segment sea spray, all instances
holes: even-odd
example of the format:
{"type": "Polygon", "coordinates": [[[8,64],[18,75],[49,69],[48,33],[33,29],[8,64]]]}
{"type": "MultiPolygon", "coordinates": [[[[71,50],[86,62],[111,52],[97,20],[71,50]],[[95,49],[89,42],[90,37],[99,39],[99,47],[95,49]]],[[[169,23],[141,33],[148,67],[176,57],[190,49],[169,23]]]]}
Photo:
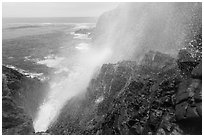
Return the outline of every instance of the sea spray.
{"type": "MultiPolygon", "coordinates": [[[[74,96],[86,90],[86,86],[87,87],[90,80],[91,80],[92,76],[95,71],[95,69],[101,65],[106,62],[106,61],[110,56],[112,52],[109,48],[105,48],[100,50],[92,49],[87,49],[86,52],[82,52],[75,57],[76,59],[76,65],[74,65],[66,78],[62,78],[61,80],[57,79],[57,81],[54,80],[50,82],[51,89],[46,98],[44,102],[39,108],[39,110],[36,118],[34,121],[34,127],[36,132],[45,131],[46,131],[50,124],[55,121],[55,120],[58,116],[60,112],[60,111],[67,101],[74,96]]],[[[106,47],[108,46],[103,46],[106,47]]]]}
{"type": "MultiPolygon", "coordinates": [[[[200,19],[201,14],[202,4],[198,3],[124,3],[115,10],[104,14],[99,18],[94,35],[94,46],[99,47],[95,49],[87,48],[87,46],[83,44],[77,46],[76,49],[84,52],[80,52],[73,58],[76,65],[72,66],[67,77],[60,80],[59,79],[51,81],[52,88],[45,101],[40,108],[38,115],[34,122],[35,131],[45,131],[49,126],[56,119],[62,108],[69,99],[85,90],[96,68],[104,63],[111,62],[115,62],[123,60],[139,60],[141,56],[143,56],[146,51],[151,50],[155,50],[173,55],[177,53],[179,48],[182,48],[186,42],[186,37],[193,36],[191,30],[197,29],[201,30],[202,23],[196,24],[197,20],[197,16],[193,17],[198,13],[198,19],[200,19]]],[[[66,56],[66,51],[62,54],[66,56]]]]}

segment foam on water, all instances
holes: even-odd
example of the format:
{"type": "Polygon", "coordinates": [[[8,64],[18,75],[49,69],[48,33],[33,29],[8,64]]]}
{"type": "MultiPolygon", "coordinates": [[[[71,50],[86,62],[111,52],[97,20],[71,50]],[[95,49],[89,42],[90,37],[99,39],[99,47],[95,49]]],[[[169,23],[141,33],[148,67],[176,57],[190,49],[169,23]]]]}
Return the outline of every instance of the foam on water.
{"type": "Polygon", "coordinates": [[[78,44],[75,48],[79,50],[88,50],[89,48],[89,44],[87,43],[82,43],[78,44]]]}
{"type": "Polygon", "coordinates": [[[46,131],[49,126],[53,123],[58,116],[60,112],[60,111],[65,104],[67,100],[80,93],[85,91],[86,87],[87,87],[90,80],[91,80],[92,76],[95,71],[95,69],[105,62],[111,53],[111,49],[105,48],[102,50],[94,50],[89,48],[86,52],[82,52],[75,57],[77,58],[76,63],[78,65],[72,66],[72,67],[67,77],[56,80],[51,81],[50,85],[51,89],[45,100],[45,102],[40,106],[37,117],[34,121],[34,127],[36,132],[45,131],[46,131]]]}
{"type": "Polygon", "coordinates": [[[61,110],[65,104],[68,100],[82,92],[85,92],[90,80],[91,80],[92,76],[96,69],[106,61],[112,52],[106,45],[104,48],[99,50],[97,49],[93,49],[93,45],[92,47],[87,40],[88,38],[88,34],[74,34],[75,29],[83,28],[87,28],[87,24],[80,24],[76,25],[72,32],[70,33],[74,39],[78,39],[80,43],[75,46],[75,48],[78,52],[74,54],[72,58],[66,58],[66,56],[70,54],[69,51],[63,50],[63,53],[59,54],[61,56],[54,55],[50,55],[46,57],[42,60],[36,59],[35,62],[39,64],[43,64],[47,66],[55,69],[54,75],[52,77],[50,83],[50,90],[44,100],[44,103],[40,106],[36,117],[34,120],[34,127],[36,132],[46,131],[49,127],[57,118],[61,110]],[[71,60],[71,65],[68,64],[71,60]]]}
{"type": "Polygon", "coordinates": [[[39,73],[31,72],[21,69],[11,65],[6,65],[6,67],[10,68],[17,71],[22,74],[26,76],[27,77],[32,78],[36,78],[42,81],[49,79],[47,78],[42,74],[44,73],[39,73]]]}
{"type": "Polygon", "coordinates": [[[63,57],[53,56],[55,55],[50,55],[46,57],[44,57],[44,60],[40,60],[36,62],[39,64],[43,64],[49,67],[54,68],[58,66],[64,59],[63,57]]]}
{"type": "Polygon", "coordinates": [[[83,39],[81,40],[86,39],[84,40],[92,39],[88,37],[88,34],[74,34],[74,39],[83,39]]]}

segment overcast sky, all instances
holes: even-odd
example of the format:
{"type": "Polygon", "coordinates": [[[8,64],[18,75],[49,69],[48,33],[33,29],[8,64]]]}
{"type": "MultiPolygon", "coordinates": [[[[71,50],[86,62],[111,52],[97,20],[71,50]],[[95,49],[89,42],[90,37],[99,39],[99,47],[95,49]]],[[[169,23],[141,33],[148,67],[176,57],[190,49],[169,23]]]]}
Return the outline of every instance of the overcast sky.
{"type": "Polygon", "coordinates": [[[55,3],[47,2],[31,2],[27,3],[23,2],[9,2],[7,3],[2,3],[2,13],[3,17],[96,17],[103,13],[104,12],[110,10],[114,8],[119,4],[117,3],[111,3],[107,2],[101,3],[97,2],[95,3],[87,2],[83,3],[77,2],[76,3],[72,2],[66,2],[68,3],[62,2],[55,3]]]}

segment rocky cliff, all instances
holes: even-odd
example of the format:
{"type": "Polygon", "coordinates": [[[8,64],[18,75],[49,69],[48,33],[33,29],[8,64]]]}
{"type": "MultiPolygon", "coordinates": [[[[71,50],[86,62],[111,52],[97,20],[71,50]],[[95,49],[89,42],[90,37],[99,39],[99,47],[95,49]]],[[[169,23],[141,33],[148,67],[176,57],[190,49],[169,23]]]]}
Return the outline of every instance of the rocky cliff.
{"type": "MultiPolygon", "coordinates": [[[[201,61],[193,62],[197,65],[192,65],[190,60],[186,60],[186,63],[193,68],[189,70],[186,66],[184,70],[180,68],[182,58],[174,59],[168,55],[157,52],[149,51],[144,57],[139,64],[134,61],[125,61],[114,64],[104,64],[101,69],[99,75],[91,81],[86,93],[86,94],[68,101],[56,123],[53,124],[47,132],[54,134],[117,134],[180,134],[202,134],[202,98],[201,94],[202,80],[201,61]],[[189,73],[183,73],[183,71],[187,72],[189,73]]],[[[183,50],[179,53],[182,54],[183,50]]]]}
{"type": "Polygon", "coordinates": [[[51,125],[47,131],[51,134],[97,134],[102,135],[115,134],[119,135],[132,134],[146,134],[150,135],[155,134],[175,135],[186,134],[202,134],[202,53],[202,30],[201,3],[129,3],[120,5],[115,9],[105,13],[98,20],[94,34],[94,44],[100,47],[109,46],[114,51],[113,60],[122,60],[114,64],[104,64],[101,68],[96,77],[91,80],[86,93],[75,97],[68,101],[57,120],[51,125]]]}
{"type": "Polygon", "coordinates": [[[23,134],[34,134],[33,121],[35,117],[38,108],[47,89],[48,89],[46,83],[42,83],[40,80],[36,79],[29,78],[13,69],[2,66],[2,133],[5,134],[18,134],[22,135],[23,134]]]}
{"type": "MultiPolygon", "coordinates": [[[[158,3],[131,3],[120,5],[115,9],[102,15],[98,22],[93,36],[95,44],[99,46],[109,45],[115,52],[113,58],[118,58],[119,62],[115,63],[104,64],[98,73],[90,82],[87,91],[70,99],[63,108],[59,116],[55,122],[51,124],[48,130],[39,134],[72,134],[107,135],[111,134],[120,135],[132,134],[163,135],[202,134],[202,34],[201,7],[201,3],[167,3],[162,6],[158,3]],[[124,62],[120,59],[129,60],[124,62]],[[186,47],[183,49],[179,48],[186,47]]],[[[33,130],[31,118],[36,110],[41,94],[36,87],[40,87],[37,81],[29,79],[13,70],[3,67],[3,134],[32,134],[33,130]]]]}

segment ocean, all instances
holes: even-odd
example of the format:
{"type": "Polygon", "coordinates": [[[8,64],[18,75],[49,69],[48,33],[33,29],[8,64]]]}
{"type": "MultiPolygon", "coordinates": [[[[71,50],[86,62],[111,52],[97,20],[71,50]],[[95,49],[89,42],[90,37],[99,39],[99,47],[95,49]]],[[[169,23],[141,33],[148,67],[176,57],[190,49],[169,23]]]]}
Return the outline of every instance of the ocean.
{"type": "MultiPolygon", "coordinates": [[[[90,42],[91,42],[91,38],[87,37],[90,32],[84,33],[86,34],[75,33],[76,30],[85,29],[88,31],[93,31],[90,29],[94,28],[96,22],[96,18],[86,17],[72,17],[70,18],[3,18],[2,39],[2,56],[3,64],[16,69],[20,71],[20,72],[24,72],[32,77],[39,76],[38,78],[49,78],[49,75],[60,71],[55,67],[59,62],[63,60],[62,52],[66,51],[66,54],[69,53],[69,55],[65,55],[66,57],[71,56],[82,50],[86,49],[90,42]]],[[[65,70],[65,68],[61,68],[61,71],[65,70]]]]}
{"type": "Polygon", "coordinates": [[[106,49],[100,50],[94,50],[92,42],[92,33],[96,24],[96,18],[11,18],[9,19],[3,19],[3,25],[2,32],[3,36],[2,45],[2,55],[3,65],[14,69],[27,76],[27,77],[36,78],[44,82],[44,81],[48,82],[50,86],[50,90],[44,98],[43,102],[39,107],[33,124],[36,132],[41,131],[46,131],[50,124],[54,122],[65,104],[69,99],[86,90],[95,70],[103,64],[106,58],[110,54],[110,50],[106,49]]]}

